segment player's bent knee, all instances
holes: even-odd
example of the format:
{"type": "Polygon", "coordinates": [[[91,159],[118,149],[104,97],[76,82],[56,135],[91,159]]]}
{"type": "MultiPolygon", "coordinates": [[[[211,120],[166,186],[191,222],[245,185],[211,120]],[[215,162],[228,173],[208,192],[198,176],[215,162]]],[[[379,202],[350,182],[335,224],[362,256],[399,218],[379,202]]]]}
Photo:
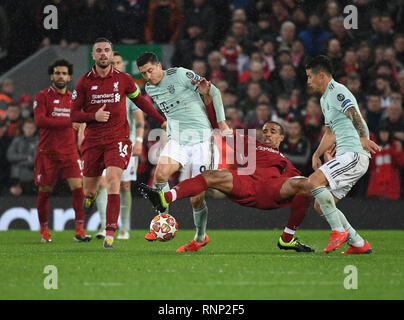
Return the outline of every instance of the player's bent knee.
{"type": "Polygon", "coordinates": [[[205,200],[204,193],[201,194],[190,198],[191,204],[193,208],[197,209],[201,207],[202,207],[204,200],[205,200]]]}
{"type": "Polygon", "coordinates": [[[315,172],[311,174],[308,178],[308,182],[310,186],[311,190],[321,186],[325,186],[329,184],[328,183],[327,179],[321,170],[316,170],[315,172]]]}

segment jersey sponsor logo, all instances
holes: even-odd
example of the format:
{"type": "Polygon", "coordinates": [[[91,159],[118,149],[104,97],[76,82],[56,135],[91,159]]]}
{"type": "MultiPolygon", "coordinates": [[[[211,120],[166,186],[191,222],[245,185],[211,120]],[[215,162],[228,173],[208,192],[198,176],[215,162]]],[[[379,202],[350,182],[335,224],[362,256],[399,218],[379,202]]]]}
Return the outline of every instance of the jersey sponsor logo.
{"type": "Polygon", "coordinates": [[[338,101],[343,101],[345,98],[346,97],[342,94],[338,94],[337,97],[338,101]]]}
{"type": "Polygon", "coordinates": [[[349,99],[347,99],[344,101],[343,102],[341,105],[342,109],[343,108],[350,102],[352,101],[349,99]]]}
{"type": "Polygon", "coordinates": [[[94,94],[90,97],[92,98],[90,102],[92,104],[100,104],[111,103],[120,102],[121,98],[119,93],[106,93],[104,94],[94,94]]]}
{"type": "Polygon", "coordinates": [[[62,108],[54,107],[53,111],[51,115],[55,117],[70,117],[70,109],[66,108],[62,108]]]}
{"type": "Polygon", "coordinates": [[[284,157],[282,153],[281,153],[277,150],[270,147],[258,146],[257,145],[257,150],[263,151],[267,151],[275,153],[280,155],[284,157]]]}
{"type": "Polygon", "coordinates": [[[175,89],[174,84],[173,86],[172,84],[167,87],[167,88],[170,94],[174,94],[175,93],[175,89]]]}
{"type": "Polygon", "coordinates": [[[72,100],[75,100],[77,97],[77,92],[75,89],[72,94],[72,100]]]}
{"type": "Polygon", "coordinates": [[[115,102],[120,102],[120,94],[118,93],[116,93],[114,98],[115,100],[115,102]]]}

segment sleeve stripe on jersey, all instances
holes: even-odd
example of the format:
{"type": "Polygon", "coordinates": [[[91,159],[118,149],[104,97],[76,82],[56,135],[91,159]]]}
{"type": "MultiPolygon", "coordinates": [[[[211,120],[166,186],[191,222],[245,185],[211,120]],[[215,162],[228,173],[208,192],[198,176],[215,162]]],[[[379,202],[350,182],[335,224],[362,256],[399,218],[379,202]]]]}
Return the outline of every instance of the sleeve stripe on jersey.
{"type": "Polygon", "coordinates": [[[132,99],[136,98],[139,94],[140,93],[139,90],[136,90],[136,91],[132,93],[127,95],[127,97],[132,99]]]}
{"type": "Polygon", "coordinates": [[[344,113],[350,108],[355,106],[352,104],[347,105],[343,110],[343,114],[344,113]]]}

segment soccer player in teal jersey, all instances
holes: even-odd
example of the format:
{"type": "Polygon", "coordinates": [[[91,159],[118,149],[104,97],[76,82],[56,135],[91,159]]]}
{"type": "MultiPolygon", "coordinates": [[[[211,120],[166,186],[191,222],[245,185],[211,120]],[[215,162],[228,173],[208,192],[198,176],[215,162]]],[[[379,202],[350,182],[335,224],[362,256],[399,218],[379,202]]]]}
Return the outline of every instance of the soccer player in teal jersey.
{"type": "MultiPolygon", "coordinates": [[[[129,125],[129,138],[132,142],[133,146],[132,151],[132,155],[127,168],[122,172],[120,191],[120,210],[121,226],[117,238],[121,240],[128,240],[130,237],[129,231],[130,227],[130,216],[132,204],[131,185],[131,181],[135,181],[137,177],[138,156],[140,155],[142,151],[144,128],[144,114],[130,99],[126,98],[127,118],[129,125]]],[[[100,215],[101,227],[96,236],[98,238],[105,238],[105,232],[106,212],[107,196],[105,176],[103,175],[98,191],[98,195],[96,199],[97,208],[100,215]]],[[[112,66],[118,70],[124,72],[125,66],[122,55],[119,52],[115,51],[113,55],[112,66]]]]}
{"type": "MultiPolygon", "coordinates": [[[[147,82],[145,88],[147,93],[164,114],[167,120],[167,131],[168,141],[160,155],[155,173],[154,182],[155,186],[163,191],[169,191],[168,178],[187,164],[191,166],[191,173],[193,177],[208,169],[217,169],[219,154],[216,146],[212,128],[207,116],[204,103],[198,90],[198,82],[201,78],[190,70],[181,67],[163,70],[155,54],[147,52],[137,57],[137,65],[142,75],[147,82]]],[[[209,242],[209,238],[206,234],[206,228],[208,211],[203,193],[191,198],[196,229],[195,241],[202,247],[209,242]]],[[[212,97],[219,129],[223,132],[231,132],[225,121],[225,117],[220,92],[216,87],[211,86],[210,94],[212,97]]],[[[145,238],[150,241],[156,240],[155,235],[149,231],[145,238]]]]}
{"type": "Polygon", "coordinates": [[[317,149],[312,156],[312,166],[315,171],[309,178],[310,187],[315,198],[315,209],[324,216],[332,229],[330,241],[324,251],[328,252],[334,250],[347,240],[350,247],[344,254],[359,253],[371,253],[371,248],[368,242],[363,239],[349,223],[344,215],[336,206],[337,202],[346,196],[355,183],[367,172],[371,154],[379,150],[379,146],[369,139],[369,133],[366,123],[362,117],[355,97],[345,86],[335,81],[332,76],[332,66],[330,60],[325,56],[316,56],[306,65],[307,83],[314,91],[322,94],[320,101],[325,121],[326,130],[317,149]],[[336,153],[334,158],[323,164],[319,158],[336,144],[336,153]]]}

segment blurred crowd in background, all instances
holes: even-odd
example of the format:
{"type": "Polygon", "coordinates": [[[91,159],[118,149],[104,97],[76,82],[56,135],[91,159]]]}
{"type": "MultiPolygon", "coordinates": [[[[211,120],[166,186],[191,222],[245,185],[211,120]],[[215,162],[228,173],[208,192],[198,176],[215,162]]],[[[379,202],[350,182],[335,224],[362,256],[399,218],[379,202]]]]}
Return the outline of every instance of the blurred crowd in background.
{"type": "MultiPolygon", "coordinates": [[[[0,72],[3,73],[42,47],[55,44],[74,50],[81,44],[90,44],[99,36],[107,37],[115,44],[173,44],[174,50],[170,65],[185,67],[208,79],[220,89],[228,122],[235,129],[256,129],[258,138],[263,124],[270,119],[284,123],[287,133],[280,149],[305,176],[311,173],[311,156],[323,134],[323,119],[318,95],[313,94],[306,86],[305,62],[308,57],[323,54],[331,59],[334,69],[334,79],[344,84],[355,96],[362,113],[367,122],[371,136],[382,148],[372,159],[368,172],[350,193],[351,197],[390,199],[404,199],[403,185],[404,177],[404,121],[403,108],[404,86],[404,1],[359,0],[355,1],[239,0],[57,0],[39,1],[3,0],[0,4],[0,72]],[[43,7],[52,3],[58,8],[59,30],[47,30],[43,28],[43,7]],[[358,12],[358,29],[344,28],[344,7],[353,4],[358,12]]],[[[13,95],[15,85],[11,79],[3,79],[0,84],[0,195],[35,194],[33,171],[38,134],[32,111],[33,96],[25,95],[18,97],[13,95]]],[[[146,182],[151,179],[153,167],[148,161],[147,154],[149,147],[146,129],[144,149],[138,170],[139,179],[146,182]]],[[[65,194],[61,183],[54,193],[65,194]]],[[[149,120],[148,129],[155,128],[156,124],[149,120]]]]}

